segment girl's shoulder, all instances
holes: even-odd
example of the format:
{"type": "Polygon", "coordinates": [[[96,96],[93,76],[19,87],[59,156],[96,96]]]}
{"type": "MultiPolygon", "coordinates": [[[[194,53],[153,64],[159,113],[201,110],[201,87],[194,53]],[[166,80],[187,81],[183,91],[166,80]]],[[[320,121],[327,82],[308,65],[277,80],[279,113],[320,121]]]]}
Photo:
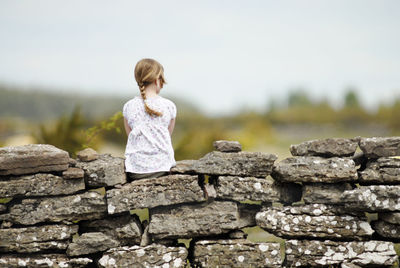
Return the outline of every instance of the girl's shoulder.
{"type": "Polygon", "coordinates": [[[175,107],[175,106],[174,102],[164,97],[160,96],[159,95],[159,100],[168,106],[170,106],[175,107]]]}

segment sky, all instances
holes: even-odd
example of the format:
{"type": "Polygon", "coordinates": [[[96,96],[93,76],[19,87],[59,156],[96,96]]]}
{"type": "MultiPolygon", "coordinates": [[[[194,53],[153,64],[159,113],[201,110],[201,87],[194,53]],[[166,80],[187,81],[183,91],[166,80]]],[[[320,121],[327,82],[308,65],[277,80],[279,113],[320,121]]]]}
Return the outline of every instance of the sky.
{"type": "Polygon", "coordinates": [[[382,102],[389,103],[400,96],[400,0],[277,0],[222,1],[211,0],[197,1],[136,1],[72,0],[68,1],[50,0],[1,0],[0,5],[0,82],[28,88],[42,86],[50,90],[102,95],[134,96],[139,94],[133,73],[136,62],[143,58],[154,58],[164,66],[167,83],[161,94],[187,100],[209,115],[222,115],[247,109],[265,110],[272,100],[283,99],[293,90],[303,88],[311,98],[317,100],[325,98],[335,105],[339,106],[348,87],[355,88],[365,106],[372,109],[382,102]]]}

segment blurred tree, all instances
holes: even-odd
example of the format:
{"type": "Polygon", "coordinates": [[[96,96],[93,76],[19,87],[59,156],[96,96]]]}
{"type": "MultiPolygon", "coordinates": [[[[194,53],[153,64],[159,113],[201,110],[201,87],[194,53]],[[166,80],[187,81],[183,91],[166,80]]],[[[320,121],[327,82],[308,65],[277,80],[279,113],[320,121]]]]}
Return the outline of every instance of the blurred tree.
{"type": "Polygon", "coordinates": [[[353,88],[349,88],[346,93],[345,95],[344,104],[345,107],[360,107],[360,104],[358,96],[355,89],[353,88]]]}
{"type": "MultiPolygon", "coordinates": [[[[96,125],[90,128],[85,131],[86,139],[86,143],[85,141],[84,147],[89,147],[94,146],[95,138],[99,136],[102,133],[106,131],[111,131],[115,130],[116,134],[121,134],[122,132],[121,130],[123,126],[123,115],[121,111],[120,111],[118,112],[117,112],[109,118],[105,120],[102,121],[96,125]]],[[[120,139],[114,139],[117,137],[114,132],[111,136],[107,136],[109,140],[115,140],[120,141],[120,139]]],[[[118,135],[119,138],[123,135],[118,135]]]]}
{"type": "Polygon", "coordinates": [[[288,96],[288,106],[291,107],[301,107],[308,106],[312,105],[312,102],[307,94],[305,90],[300,88],[301,89],[296,89],[290,92],[288,96]]]}

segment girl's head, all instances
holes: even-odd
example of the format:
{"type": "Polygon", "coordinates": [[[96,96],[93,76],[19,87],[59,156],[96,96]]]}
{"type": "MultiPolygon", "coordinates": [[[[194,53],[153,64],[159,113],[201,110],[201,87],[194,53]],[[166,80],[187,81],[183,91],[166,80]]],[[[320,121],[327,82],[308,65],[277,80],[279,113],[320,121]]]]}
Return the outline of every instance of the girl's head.
{"type": "MultiPolygon", "coordinates": [[[[141,60],[136,64],[135,71],[135,78],[139,87],[142,98],[146,100],[145,88],[153,83],[155,83],[158,89],[161,89],[166,82],[164,76],[164,71],[163,67],[160,63],[153,59],[146,58],[141,60]]],[[[155,116],[161,116],[161,113],[153,110],[147,105],[145,100],[145,109],[148,114],[155,116]]]]}

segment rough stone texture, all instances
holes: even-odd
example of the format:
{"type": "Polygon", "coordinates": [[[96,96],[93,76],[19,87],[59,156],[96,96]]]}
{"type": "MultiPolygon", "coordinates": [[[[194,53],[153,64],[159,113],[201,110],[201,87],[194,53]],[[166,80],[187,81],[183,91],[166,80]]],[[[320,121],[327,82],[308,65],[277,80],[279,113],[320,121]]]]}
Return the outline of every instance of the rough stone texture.
{"type": "Polygon", "coordinates": [[[76,238],[73,242],[69,244],[67,251],[67,255],[72,256],[76,256],[89,254],[107,250],[114,247],[118,246],[119,242],[108,236],[100,232],[92,232],[90,233],[83,233],[80,237],[76,238]]]}
{"type": "Polygon", "coordinates": [[[13,147],[6,147],[0,148],[0,175],[14,175],[31,174],[41,172],[63,171],[68,168],[69,158],[68,152],[59,149],[51,145],[37,144],[28,145],[13,147]]]}
{"type": "Polygon", "coordinates": [[[274,166],[272,177],[278,181],[295,182],[314,182],[334,183],[339,182],[354,181],[358,179],[356,167],[354,162],[352,159],[332,157],[334,158],[325,158],[313,156],[308,157],[301,156],[297,157],[291,157],[283,160],[274,166]]]}
{"type": "Polygon", "coordinates": [[[223,268],[238,267],[282,267],[282,260],[280,254],[280,243],[253,243],[247,240],[203,240],[201,241],[197,241],[194,246],[193,261],[199,267],[208,267],[212,268],[217,267],[223,268]]]}
{"type": "Polygon", "coordinates": [[[291,154],[294,156],[317,156],[330,157],[339,156],[337,157],[344,156],[350,156],[354,155],[358,145],[358,141],[353,139],[335,138],[329,138],[327,139],[323,139],[307,141],[297,145],[291,145],[290,148],[291,154]]]}
{"type": "Polygon", "coordinates": [[[367,266],[380,267],[393,265],[398,258],[394,249],[394,245],[390,242],[378,241],[354,242],[336,242],[327,240],[323,241],[289,240],[286,243],[286,255],[288,267],[327,267],[330,265],[338,265],[344,263],[349,263],[361,266],[362,267],[367,266]]]}
{"type": "Polygon", "coordinates": [[[7,206],[6,205],[0,204],[0,213],[3,213],[7,211],[7,206]]]}
{"type": "Polygon", "coordinates": [[[98,266],[106,268],[133,267],[171,267],[177,268],[182,267],[186,267],[186,261],[188,253],[185,247],[168,247],[157,244],[152,244],[145,247],[134,246],[130,247],[121,247],[108,250],[98,262],[98,266]]]}
{"type": "Polygon", "coordinates": [[[71,167],[62,173],[62,177],[65,179],[77,179],[84,178],[84,171],[82,169],[78,168],[71,167]]]}
{"type": "Polygon", "coordinates": [[[374,137],[372,138],[361,138],[359,145],[361,149],[368,158],[376,158],[394,156],[400,156],[400,137],[374,137]]]}
{"type": "Polygon", "coordinates": [[[10,255],[0,255],[0,267],[3,268],[27,267],[34,268],[53,267],[74,268],[85,267],[94,261],[88,258],[69,258],[63,254],[38,254],[26,256],[22,255],[10,255]]]}
{"type": "Polygon", "coordinates": [[[400,226],[400,212],[397,212],[389,213],[382,212],[378,214],[380,219],[386,222],[394,224],[399,224],[400,226]]]}
{"type": "Polygon", "coordinates": [[[256,218],[257,225],[266,230],[278,236],[289,238],[301,238],[305,237],[310,238],[340,239],[345,240],[363,240],[370,237],[374,232],[365,217],[358,217],[347,215],[338,215],[336,209],[332,207],[319,204],[312,205],[285,207],[274,207],[264,208],[261,212],[257,213],[256,218]]]}
{"type": "Polygon", "coordinates": [[[302,195],[303,199],[306,204],[342,204],[341,194],[346,190],[351,190],[354,188],[348,183],[336,183],[332,184],[318,183],[311,184],[303,184],[303,191],[302,195]]]}
{"type": "Polygon", "coordinates": [[[217,141],[214,141],[213,144],[214,148],[218,151],[223,152],[238,152],[242,150],[242,146],[241,145],[238,141],[232,141],[221,140],[217,141]]]}
{"type": "Polygon", "coordinates": [[[262,153],[258,152],[248,152],[226,153],[215,151],[207,154],[202,158],[194,162],[191,169],[200,174],[219,175],[244,176],[251,177],[265,177],[270,175],[274,161],[278,158],[273,154],[262,153]]]}
{"type": "Polygon", "coordinates": [[[103,218],[106,214],[107,209],[104,196],[94,191],[92,191],[70,196],[48,198],[28,199],[24,199],[19,203],[12,205],[10,205],[8,213],[0,215],[0,220],[5,220],[10,222],[19,224],[30,225],[42,222],[69,222],[83,220],[96,219],[103,218]]]}
{"type": "Polygon", "coordinates": [[[371,183],[376,184],[400,184],[400,158],[390,157],[382,157],[375,161],[371,161],[367,163],[367,168],[359,173],[360,181],[361,184],[367,184],[371,183]]]}
{"type": "Polygon", "coordinates": [[[382,221],[375,221],[371,223],[374,230],[381,236],[385,238],[389,238],[390,239],[399,241],[400,239],[400,222],[399,222],[396,224],[386,223],[388,222],[382,221]]]}
{"type": "Polygon", "coordinates": [[[189,238],[227,233],[231,230],[239,229],[248,226],[255,226],[255,215],[258,210],[258,206],[252,206],[226,201],[213,201],[215,202],[180,206],[171,209],[161,208],[156,208],[150,211],[150,218],[149,233],[157,240],[166,238],[170,239],[179,238],[189,238]]]}
{"type": "Polygon", "coordinates": [[[20,228],[14,228],[0,229],[0,252],[16,252],[20,253],[31,252],[37,252],[45,250],[64,250],[68,247],[69,240],[74,233],[77,233],[78,229],[78,225],[44,225],[44,226],[20,228]]]}
{"type": "Polygon", "coordinates": [[[264,179],[251,177],[247,177],[219,176],[216,188],[217,198],[224,199],[239,201],[246,201],[246,200],[267,202],[269,203],[282,201],[284,199],[286,202],[287,197],[292,197],[293,200],[288,201],[295,202],[301,200],[301,189],[302,188],[298,187],[298,194],[292,193],[289,195],[285,194],[289,189],[290,185],[286,185],[283,187],[279,184],[268,178],[264,179]]]}
{"type": "Polygon", "coordinates": [[[142,227],[140,222],[137,218],[130,215],[122,215],[124,216],[111,217],[104,219],[89,221],[85,221],[80,223],[80,232],[99,232],[103,233],[112,238],[120,242],[120,246],[139,244],[141,240],[141,236],[143,232],[142,227]]]}
{"type": "Polygon", "coordinates": [[[85,184],[83,179],[67,180],[61,177],[50,174],[40,174],[28,175],[17,177],[9,177],[5,180],[0,180],[0,198],[13,197],[36,196],[61,195],[65,195],[74,193],[81,190],[85,190],[85,184]]]}
{"type": "Polygon", "coordinates": [[[107,190],[108,213],[111,214],[142,208],[151,208],[159,206],[163,206],[191,202],[199,202],[205,200],[203,192],[199,185],[197,176],[185,175],[172,175],[156,178],[137,180],[127,184],[118,189],[107,190]]]}
{"type": "Polygon", "coordinates": [[[194,165],[197,160],[183,160],[179,161],[176,161],[176,166],[172,167],[171,170],[172,173],[191,174],[194,174],[195,172],[193,168],[194,165]]]}
{"type": "Polygon", "coordinates": [[[392,211],[400,211],[400,185],[395,186],[383,185],[375,185],[371,186],[361,186],[358,188],[352,190],[346,191],[342,194],[342,200],[346,207],[350,210],[357,210],[369,212],[392,211]]]}
{"type": "Polygon", "coordinates": [[[93,161],[98,159],[98,154],[94,149],[90,148],[87,148],[77,153],[77,157],[80,161],[87,162],[93,161]]]}
{"type": "Polygon", "coordinates": [[[123,158],[113,157],[109,154],[99,155],[99,159],[89,162],[78,162],[76,167],[80,168],[84,170],[84,176],[86,184],[90,187],[97,188],[95,187],[112,186],[118,184],[123,184],[127,182],[125,170],[124,160],[123,158]]]}

